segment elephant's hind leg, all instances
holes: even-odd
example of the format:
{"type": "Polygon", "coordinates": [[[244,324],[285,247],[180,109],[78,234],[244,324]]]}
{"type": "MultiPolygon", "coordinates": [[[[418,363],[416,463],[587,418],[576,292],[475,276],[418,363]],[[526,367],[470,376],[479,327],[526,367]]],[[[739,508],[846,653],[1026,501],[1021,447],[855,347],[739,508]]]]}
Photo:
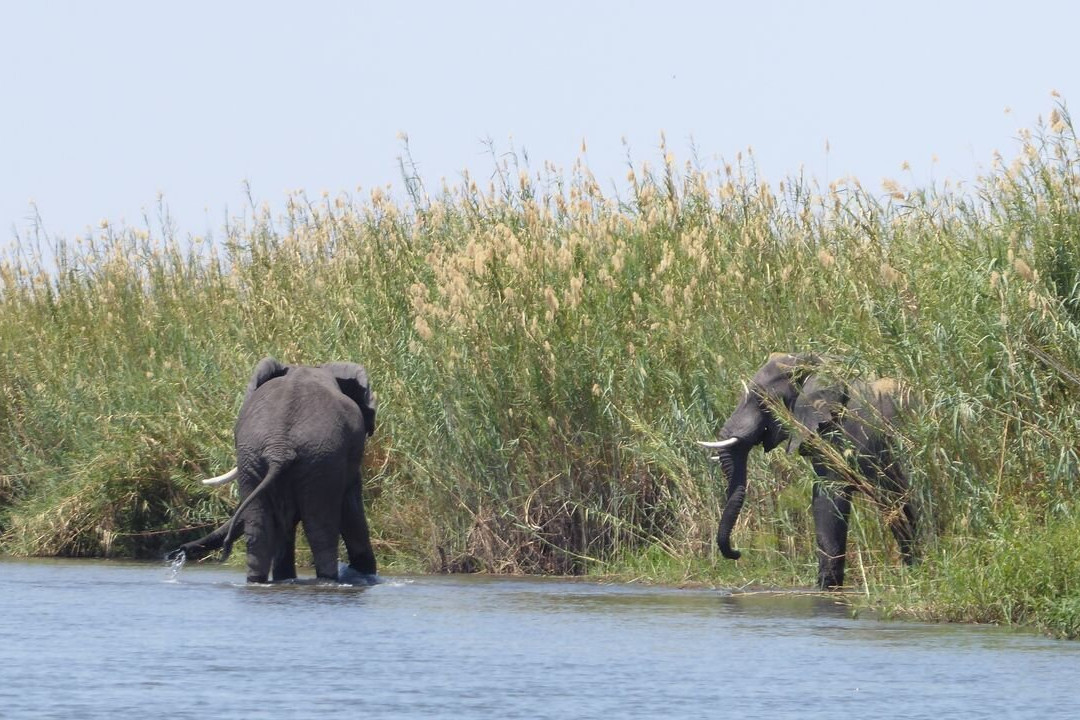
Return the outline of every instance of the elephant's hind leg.
{"type": "Polygon", "coordinates": [[[916,549],[915,545],[917,517],[907,478],[900,466],[894,462],[889,462],[879,476],[880,484],[876,499],[884,511],[886,522],[899,547],[901,558],[906,565],[914,564],[916,549]]]}
{"type": "Polygon", "coordinates": [[[334,523],[328,523],[321,519],[303,520],[304,529],[313,557],[317,579],[338,581],[338,544],[340,529],[335,517],[334,523]]]}
{"type": "Polygon", "coordinates": [[[272,566],[279,551],[282,531],[281,523],[272,510],[268,498],[259,498],[255,504],[248,508],[243,519],[247,546],[247,581],[253,583],[269,583],[272,566]]]}
{"type": "Polygon", "coordinates": [[[280,544],[281,548],[274,559],[272,567],[272,577],[275,582],[286,580],[294,580],[297,576],[295,558],[295,538],[297,521],[293,520],[285,525],[280,544]]]}
{"type": "Polygon", "coordinates": [[[303,477],[298,480],[294,491],[300,518],[312,555],[317,579],[338,581],[338,553],[341,529],[341,478],[343,474],[343,461],[332,459],[306,467],[303,477]]]}
{"type": "Polygon", "coordinates": [[[904,501],[897,510],[890,510],[889,526],[898,544],[903,562],[908,565],[912,565],[915,560],[915,544],[916,518],[914,510],[910,501],[904,501]]]}
{"type": "Polygon", "coordinates": [[[247,582],[263,584],[269,582],[272,565],[274,559],[278,536],[271,528],[262,526],[261,521],[249,522],[247,526],[249,530],[246,534],[247,548],[247,582]]]}

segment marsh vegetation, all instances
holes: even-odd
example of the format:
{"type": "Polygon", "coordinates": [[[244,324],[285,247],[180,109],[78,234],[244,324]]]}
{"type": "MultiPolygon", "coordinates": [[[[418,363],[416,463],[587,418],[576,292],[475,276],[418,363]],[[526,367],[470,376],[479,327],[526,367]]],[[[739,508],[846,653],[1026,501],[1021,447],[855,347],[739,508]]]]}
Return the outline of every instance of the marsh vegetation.
{"type": "Polygon", "coordinates": [[[1065,105],[1018,139],[1016,160],[994,158],[989,173],[970,186],[818,181],[797,175],[774,184],[758,179],[750,152],[716,168],[678,162],[662,144],[655,163],[634,164],[619,192],[604,189],[583,160],[569,169],[531,168],[515,156],[494,161],[493,175],[428,189],[411,170],[406,147],[404,192],[291,198],[281,217],[255,205],[214,239],[182,236],[164,212],[141,227],[102,226],[78,239],[20,236],[0,261],[0,548],[11,555],[151,556],[218,523],[236,504],[229,490],[203,488],[198,481],[232,465],[231,432],[246,377],[264,354],[299,364],[346,358],[366,364],[380,401],[380,429],[367,448],[365,489],[377,553],[388,568],[529,573],[599,573],[677,582],[811,584],[815,569],[807,462],[778,453],[751,456],[748,501],[735,533],[746,554],[738,563],[719,559],[713,547],[724,483],[691,441],[712,435],[735,404],[745,381],[774,349],[844,355],[858,374],[894,376],[918,389],[921,411],[906,424],[902,439],[921,512],[922,563],[902,570],[876,511],[856,503],[848,577],[874,605],[925,617],[1041,625],[1064,634],[1080,634],[1080,478],[1080,146],[1065,105]]]}

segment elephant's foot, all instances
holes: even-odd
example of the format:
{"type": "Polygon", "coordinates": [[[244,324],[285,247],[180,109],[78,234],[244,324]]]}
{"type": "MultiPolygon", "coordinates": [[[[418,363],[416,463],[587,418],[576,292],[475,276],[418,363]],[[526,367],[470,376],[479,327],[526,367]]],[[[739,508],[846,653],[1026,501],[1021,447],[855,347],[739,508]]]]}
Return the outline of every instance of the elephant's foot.
{"type": "Polygon", "coordinates": [[[274,568],[271,573],[273,583],[297,580],[297,574],[294,567],[288,567],[286,568],[274,568]]]}
{"type": "Polygon", "coordinates": [[[373,575],[377,574],[377,567],[376,560],[373,553],[361,553],[358,557],[350,558],[349,566],[354,572],[366,575],[373,575]]]}
{"type": "Polygon", "coordinates": [[[819,568],[818,581],[818,587],[823,590],[830,590],[834,591],[843,589],[844,571],[842,564],[840,568],[819,568]]]}
{"type": "Polygon", "coordinates": [[[377,575],[373,572],[365,572],[358,570],[353,566],[342,563],[339,567],[339,582],[344,584],[353,585],[371,585],[378,584],[380,581],[377,575]]]}

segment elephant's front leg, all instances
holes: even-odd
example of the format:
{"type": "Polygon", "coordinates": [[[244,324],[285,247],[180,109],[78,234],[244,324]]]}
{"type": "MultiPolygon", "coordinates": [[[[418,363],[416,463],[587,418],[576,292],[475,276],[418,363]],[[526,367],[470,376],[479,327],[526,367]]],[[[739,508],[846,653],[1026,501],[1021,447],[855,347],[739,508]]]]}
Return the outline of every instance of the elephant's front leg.
{"type": "Polygon", "coordinates": [[[376,561],[370,539],[369,529],[363,507],[361,491],[361,482],[357,481],[354,485],[350,486],[345,495],[342,507],[342,533],[345,543],[350,567],[357,572],[368,575],[375,575],[377,570],[376,561]]]}
{"type": "Polygon", "coordinates": [[[851,505],[851,491],[833,478],[831,472],[821,463],[815,460],[812,465],[820,478],[814,481],[812,490],[813,496],[812,508],[815,524],[819,568],[818,575],[818,586],[823,589],[833,589],[842,587],[844,579],[846,555],[846,543],[851,505]]]}

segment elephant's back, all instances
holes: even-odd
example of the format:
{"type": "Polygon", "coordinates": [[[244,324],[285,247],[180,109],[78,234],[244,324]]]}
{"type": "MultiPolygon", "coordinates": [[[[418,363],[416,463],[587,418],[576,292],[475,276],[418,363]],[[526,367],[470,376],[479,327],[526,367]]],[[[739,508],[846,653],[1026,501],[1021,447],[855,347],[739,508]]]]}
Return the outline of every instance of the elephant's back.
{"type": "Polygon", "coordinates": [[[855,412],[863,422],[871,423],[883,420],[888,424],[892,424],[902,414],[912,410],[913,396],[910,386],[891,377],[886,377],[871,381],[857,381],[852,383],[850,389],[852,398],[849,403],[849,409],[855,412]]]}
{"type": "Polygon", "coordinates": [[[242,409],[236,428],[236,440],[238,449],[242,446],[260,450],[280,444],[304,455],[323,452],[339,452],[341,448],[362,440],[364,433],[363,417],[358,406],[340,391],[334,379],[315,368],[296,368],[287,375],[270,380],[259,387],[242,409]]]}

